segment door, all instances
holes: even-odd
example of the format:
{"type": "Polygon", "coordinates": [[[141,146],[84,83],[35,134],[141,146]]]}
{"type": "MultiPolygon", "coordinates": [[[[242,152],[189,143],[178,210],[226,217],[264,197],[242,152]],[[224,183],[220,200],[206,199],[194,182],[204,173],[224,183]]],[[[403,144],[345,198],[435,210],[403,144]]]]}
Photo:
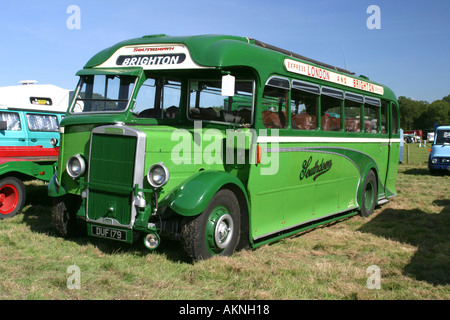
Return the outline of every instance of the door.
{"type": "Polygon", "coordinates": [[[54,147],[50,144],[50,140],[53,138],[59,139],[59,124],[57,115],[52,114],[26,113],[26,124],[28,131],[27,145],[32,146],[42,146],[45,148],[49,148],[54,147]]]}
{"type": "Polygon", "coordinates": [[[0,121],[7,121],[7,126],[6,130],[0,130],[0,146],[27,146],[27,137],[26,124],[24,127],[24,121],[22,112],[18,112],[0,111],[0,121]]]}
{"type": "Polygon", "coordinates": [[[252,207],[250,219],[251,229],[251,233],[254,239],[262,238],[282,230],[285,228],[284,218],[286,197],[286,185],[289,169],[289,154],[278,151],[281,146],[278,142],[278,138],[283,131],[287,128],[287,103],[289,96],[289,81],[283,78],[273,77],[268,80],[261,98],[261,107],[256,117],[263,125],[265,129],[259,130],[257,141],[258,143],[258,153],[261,161],[250,169],[249,181],[248,186],[252,207]]]}
{"type": "Polygon", "coordinates": [[[391,128],[389,136],[389,151],[388,170],[386,182],[386,196],[389,197],[396,195],[396,180],[399,163],[400,142],[399,123],[398,106],[391,102],[390,115],[390,128],[391,128]]]}

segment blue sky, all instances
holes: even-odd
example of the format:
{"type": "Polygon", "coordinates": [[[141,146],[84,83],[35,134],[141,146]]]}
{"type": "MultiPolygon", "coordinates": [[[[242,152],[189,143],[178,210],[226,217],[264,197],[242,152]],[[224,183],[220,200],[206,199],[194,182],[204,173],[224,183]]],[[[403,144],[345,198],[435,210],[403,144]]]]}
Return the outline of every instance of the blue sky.
{"type": "Polygon", "coordinates": [[[232,0],[222,1],[200,0],[127,0],[91,1],[79,0],[23,0],[2,2],[0,13],[0,86],[16,85],[20,80],[36,80],[41,84],[53,84],[68,89],[74,89],[78,80],[75,74],[95,53],[120,41],[149,34],[187,35],[206,34],[226,34],[251,37],[323,62],[347,69],[389,86],[397,95],[432,102],[450,94],[450,0],[395,1],[375,0],[319,0],[315,1],[293,0],[232,0]],[[380,29],[369,29],[366,24],[372,13],[365,12],[370,5],[377,5],[380,9],[380,29]],[[80,29],[69,29],[66,23],[72,14],[66,11],[71,4],[80,7],[80,29]]]}

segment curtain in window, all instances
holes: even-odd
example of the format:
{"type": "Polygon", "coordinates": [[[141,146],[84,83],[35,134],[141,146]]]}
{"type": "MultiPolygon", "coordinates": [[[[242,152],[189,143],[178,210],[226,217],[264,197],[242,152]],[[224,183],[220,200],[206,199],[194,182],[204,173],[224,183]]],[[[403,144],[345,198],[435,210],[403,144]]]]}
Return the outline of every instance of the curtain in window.
{"type": "Polygon", "coordinates": [[[19,131],[21,130],[21,126],[20,121],[19,114],[15,113],[4,112],[0,112],[0,121],[6,121],[7,123],[7,130],[19,131]]]}
{"type": "Polygon", "coordinates": [[[47,115],[29,114],[28,116],[27,114],[27,119],[30,132],[31,131],[37,131],[54,132],[58,132],[58,124],[57,117],[52,115],[47,115]]]}

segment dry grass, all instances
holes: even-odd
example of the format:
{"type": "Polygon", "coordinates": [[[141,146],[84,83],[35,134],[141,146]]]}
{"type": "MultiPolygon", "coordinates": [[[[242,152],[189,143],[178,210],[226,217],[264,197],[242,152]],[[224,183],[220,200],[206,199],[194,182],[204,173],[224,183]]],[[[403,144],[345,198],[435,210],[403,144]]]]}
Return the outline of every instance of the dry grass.
{"type": "Polygon", "coordinates": [[[166,242],[152,254],[140,244],[127,245],[85,237],[72,240],[64,240],[56,236],[50,227],[49,201],[45,196],[45,185],[28,185],[30,195],[24,213],[0,223],[0,299],[69,299],[180,300],[242,300],[367,299],[450,299],[450,243],[449,239],[450,189],[450,175],[429,176],[424,159],[415,164],[400,165],[397,188],[398,196],[384,206],[377,208],[373,216],[365,219],[357,216],[311,230],[250,251],[239,252],[231,257],[219,257],[193,264],[189,262],[177,243],[166,242]],[[81,271],[81,290],[67,289],[67,266],[77,264],[81,271]],[[381,272],[381,289],[369,289],[367,267],[377,265],[381,272]]]}

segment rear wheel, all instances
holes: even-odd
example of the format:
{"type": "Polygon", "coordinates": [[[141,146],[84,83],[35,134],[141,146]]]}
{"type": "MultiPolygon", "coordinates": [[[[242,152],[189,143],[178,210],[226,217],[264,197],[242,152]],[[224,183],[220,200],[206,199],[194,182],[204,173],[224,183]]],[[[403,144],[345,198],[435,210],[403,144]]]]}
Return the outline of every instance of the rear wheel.
{"type": "Polygon", "coordinates": [[[375,208],[377,201],[378,192],[377,191],[377,184],[376,177],[373,171],[370,171],[367,175],[364,183],[363,188],[361,208],[361,216],[365,217],[369,217],[373,212],[375,208]]]}
{"type": "Polygon", "coordinates": [[[14,177],[8,177],[0,180],[0,219],[8,218],[12,217],[22,210],[24,205],[26,196],[25,187],[22,181],[14,177]]]}
{"type": "Polygon", "coordinates": [[[240,233],[240,209],[238,201],[234,193],[227,189],[222,189],[213,197],[205,210],[199,215],[190,219],[183,227],[182,232],[182,239],[184,247],[189,256],[195,261],[209,258],[216,255],[229,256],[233,254],[239,241],[240,233]]]}

